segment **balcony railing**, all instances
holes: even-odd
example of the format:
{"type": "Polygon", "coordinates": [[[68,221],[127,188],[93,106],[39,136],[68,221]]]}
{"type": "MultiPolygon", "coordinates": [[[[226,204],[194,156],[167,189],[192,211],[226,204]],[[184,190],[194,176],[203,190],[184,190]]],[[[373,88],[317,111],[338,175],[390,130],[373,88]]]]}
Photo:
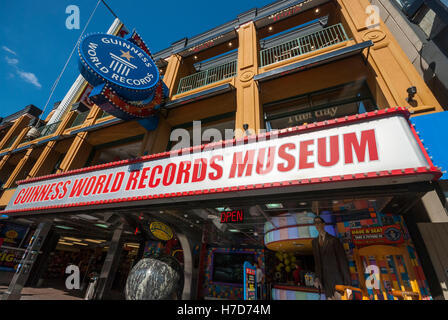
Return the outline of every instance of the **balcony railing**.
{"type": "Polygon", "coordinates": [[[60,121],[47,125],[37,128],[40,134],[40,137],[42,137],[50,135],[54,133],[61,122],[62,121],[60,121]]]}
{"type": "Polygon", "coordinates": [[[233,61],[208,69],[180,79],[177,94],[183,93],[194,89],[199,88],[218,81],[233,77],[236,75],[237,67],[237,61],[233,61]]]}
{"type": "Polygon", "coordinates": [[[300,37],[264,50],[260,51],[260,67],[262,67],[298,56],[324,48],[343,42],[350,40],[349,39],[342,24],[339,23],[314,33],[300,37]]]}
{"type": "Polygon", "coordinates": [[[102,112],[97,118],[97,119],[101,119],[112,115],[108,113],[107,112],[103,110],[100,112],[102,112]]]}
{"type": "Polygon", "coordinates": [[[90,111],[90,110],[85,112],[79,113],[78,113],[76,117],[72,123],[70,127],[71,128],[80,125],[84,122],[88,115],[90,111]]]}

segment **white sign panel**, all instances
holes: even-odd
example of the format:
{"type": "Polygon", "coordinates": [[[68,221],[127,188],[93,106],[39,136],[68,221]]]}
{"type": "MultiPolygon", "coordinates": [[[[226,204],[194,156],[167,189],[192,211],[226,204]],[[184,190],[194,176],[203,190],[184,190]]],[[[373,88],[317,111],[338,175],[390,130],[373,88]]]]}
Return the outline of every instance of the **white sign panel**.
{"type": "Polygon", "coordinates": [[[405,116],[400,112],[388,116],[367,118],[349,122],[345,125],[335,126],[324,126],[311,130],[300,130],[290,135],[281,135],[275,139],[253,142],[194,153],[186,155],[152,159],[144,158],[139,162],[129,165],[106,165],[104,169],[78,173],[55,176],[48,179],[25,182],[19,185],[6,210],[22,210],[39,208],[60,207],[102,203],[106,200],[113,200],[143,196],[150,196],[171,194],[175,196],[184,192],[209,190],[219,188],[247,186],[260,184],[328,177],[414,168],[428,168],[432,165],[419,145],[405,116]]]}

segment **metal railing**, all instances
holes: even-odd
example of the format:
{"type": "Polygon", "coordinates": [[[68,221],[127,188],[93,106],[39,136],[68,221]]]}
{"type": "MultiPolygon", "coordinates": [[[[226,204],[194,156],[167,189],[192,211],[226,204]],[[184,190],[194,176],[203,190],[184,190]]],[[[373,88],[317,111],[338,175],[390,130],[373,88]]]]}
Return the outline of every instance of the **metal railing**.
{"type": "Polygon", "coordinates": [[[75,118],[70,127],[71,128],[80,125],[84,122],[88,115],[90,111],[91,110],[81,113],[77,114],[76,118],[75,118]]]}
{"type": "Polygon", "coordinates": [[[111,116],[112,115],[106,112],[107,111],[102,110],[102,113],[99,115],[97,119],[101,119],[107,117],[107,116],[111,116]]]}
{"type": "Polygon", "coordinates": [[[285,60],[311,52],[340,43],[344,42],[349,40],[344,28],[340,22],[339,24],[333,25],[317,32],[291,40],[287,42],[260,51],[260,67],[262,67],[281,61],[285,60]]]}
{"type": "Polygon", "coordinates": [[[42,137],[50,135],[54,133],[61,122],[62,121],[60,121],[47,125],[37,128],[40,134],[40,137],[42,137]]]}
{"type": "Polygon", "coordinates": [[[199,72],[185,77],[180,79],[178,88],[177,93],[178,94],[202,87],[209,84],[235,76],[237,71],[237,60],[220,65],[219,65],[210,69],[199,72]]]}

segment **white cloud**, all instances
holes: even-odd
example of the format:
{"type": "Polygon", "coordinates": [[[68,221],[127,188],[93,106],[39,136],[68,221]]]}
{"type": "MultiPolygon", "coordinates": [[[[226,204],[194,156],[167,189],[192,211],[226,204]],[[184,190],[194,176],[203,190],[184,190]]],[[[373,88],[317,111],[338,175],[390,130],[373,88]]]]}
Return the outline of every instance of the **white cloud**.
{"type": "Polygon", "coordinates": [[[34,73],[27,72],[17,69],[17,74],[25,81],[32,84],[38,88],[40,88],[42,87],[38,80],[38,79],[34,73]]]}
{"type": "Polygon", "coordinates": [[[15,52],[9,48],[5,46],[2,46],[2,49],[6,51],[11,54],[16,55],[17,55],[16,52],[15,52]]]}
{"type": "MultiPolygon", "coordinates": [[[[38,78],[37,77],[34,73],[28,72],[22,70],[18,67],[19,61],[19,59],[15,58],[11,58],[5,55],[5,59],[8,64],[13,67],[14,70],[17,75],[23,80],[31,84],[40,89],[42,86],[39,82],[38,78]]],[[[17,54],[12,50],[5,46],[2,46],[2,49],[9,53],[14,55],[17,56],[17,54]]],[[[14,74],[10,73],[9,72],[9,77],[10,79],[14,77],[14,74]]]]}
{"type": "Polygon", "coordinates": [[[17,65],[19,61],[18,59],[14,58],[10,58],[6,56],[5,59],[6,60],[8,64],[13,65],[17,65]]]}

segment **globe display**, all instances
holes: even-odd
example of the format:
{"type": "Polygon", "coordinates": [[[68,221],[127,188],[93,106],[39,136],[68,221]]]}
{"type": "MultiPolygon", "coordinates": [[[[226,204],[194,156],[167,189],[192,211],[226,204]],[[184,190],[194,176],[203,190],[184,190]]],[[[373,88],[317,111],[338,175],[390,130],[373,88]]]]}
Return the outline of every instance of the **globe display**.
{"type": "Polygon", "coordinates": [[[132,269],[127,279],[125,290],[125,294],[126,300],[170,300],[181,299],[184,283],[184,279],[182,267],[174,257],[163,254],[154,254],[139,261],[132,269]]]}

